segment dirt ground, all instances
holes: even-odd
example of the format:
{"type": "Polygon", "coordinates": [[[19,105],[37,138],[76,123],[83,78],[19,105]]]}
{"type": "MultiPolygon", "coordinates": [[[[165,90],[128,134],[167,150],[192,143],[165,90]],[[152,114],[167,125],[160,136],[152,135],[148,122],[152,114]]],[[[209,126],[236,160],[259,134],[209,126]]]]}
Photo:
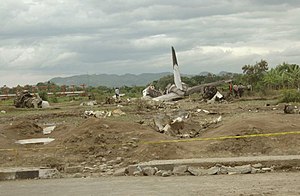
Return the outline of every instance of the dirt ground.
{"type": "Polygon", "coordinates": [[[153,141],[195,138],[210,138],[224,136],[236,136],[283,132],[295,132],[300,130],[300,114],[283,114],[284,104],[276,105],[276,100],[268,100],[246,99],[220,103],[208,104],[197,99],[187,98],[170,104],[149,102],[138,100],[125,101],[118,104],[101,104],[93,106],[80,106],[79,100],[67,103],[54,104],[48,109],[23,109],[0,105],[0,109],[7,113],[0,113],[0,166],[22,166],[55,167],[62,171],[67,166],[83,165],[87,167],[95,167],[113,160],[119,157],[118,167],[124,167],[130,164],[157,159],[171,159],[213,157],[253,156],[266,155],[294,155],[300,153],[300,134],[290,134],[277,136],[241,138],[217,140],[146,144],[147,141],[153,141]],[[183,113],[188,116],[176,131],[176,135],[160,133],[154,122],[154,118],[160,115],[175,116],[179,113],[183,113]],[[14,143],[21,139],[40,138],[48,137],[56,139],[48,144],[33,144],[23,145],[14,143]],[[112,111],[117,110],[126,113],[122,115],[112,112],[111,116],[97,118],[84,116],[84,111],[112,111]],[[44,136],[41,129],[50,125],[57,126],[52,133],[44,136]]]}

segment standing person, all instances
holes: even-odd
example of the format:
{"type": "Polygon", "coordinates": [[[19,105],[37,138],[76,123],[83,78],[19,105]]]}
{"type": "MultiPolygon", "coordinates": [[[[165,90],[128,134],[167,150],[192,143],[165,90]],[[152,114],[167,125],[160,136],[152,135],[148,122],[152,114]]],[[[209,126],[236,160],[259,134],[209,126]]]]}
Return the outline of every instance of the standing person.
{"type": "Polygon", "coordinates": [[[231,96],[233,92],[233,86],[231,80],[229,83],[229,95],[231,96]]]}
{"type": "Polygon", "coordinates": [[[117,100],[118,100],[120,95],[120,91],[118,87],[116,87],[115,90],[115,95],[117,100]]]}

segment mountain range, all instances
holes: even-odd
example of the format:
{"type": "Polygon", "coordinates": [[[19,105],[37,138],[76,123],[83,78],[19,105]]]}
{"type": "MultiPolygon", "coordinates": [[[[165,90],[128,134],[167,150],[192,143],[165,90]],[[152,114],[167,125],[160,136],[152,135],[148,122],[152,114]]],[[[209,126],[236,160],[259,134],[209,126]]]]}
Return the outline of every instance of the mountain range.
{"type": "MultiPolygon", "coordinates": [[[[122,75],[110,74],[99,74],[87,75],[89,74],[82,75],[78,75],[67,77],[57,77],[50,79],[50,82],[52,82],[58,85],[74,85],[78,86],[84,84],[88,86],[95,86],[117,87],[126,86],[144,86],[167,75],[172,75],[172,73],[170,72],[165,72],[161,73],[145,73],[136,75],[134,74],[126,74],[122,75]]],[[[203,72],[199,74],[197,75],[206,75],[210,73],[208,72],[203,72]]],[[[218,74],[221,75],[225,73],[228,73],[223,71],[218,74]]]]}

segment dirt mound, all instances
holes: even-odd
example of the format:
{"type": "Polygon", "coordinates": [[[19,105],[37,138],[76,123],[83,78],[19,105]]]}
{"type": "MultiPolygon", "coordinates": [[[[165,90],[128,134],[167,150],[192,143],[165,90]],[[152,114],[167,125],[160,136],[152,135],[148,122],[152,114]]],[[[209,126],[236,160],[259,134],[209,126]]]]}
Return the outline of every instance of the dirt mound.
{"type": "MultiPolygon", "coordinates": [[[[300,150],[300,138],[298,134],[296,135],[271,136],[267,137],[253,137],[245,138],[229,139],[212,142],[206,149],[210,152],[216,152],[216,151],[228,153],[229,152],[235,155],[241,155],[246,154],[255,155],[266,154],[264,155],[275,154],[297,154],[300,150]]],[[[248,117],[241,118],[237,119],[229,119],[225,122],[219,127],[213,130],[205,132],[201,137],[222,136],[237,136],[263,134],[285,132],[299,131],[300,124],[294,124],[294,122],[297,122],[296,116],[284,116],[284,119],[282,114],[258,114],[248,117]]]]}
{"type": "Polygon", "coordinates": [[[13,124],[10,128],[10,130],[15,131],[17,131],[18,134],[24,136],[32,135],[40,133],[42,133],[43,129],[41,127],[34,123],[29,121],[21,121],[13,124]]]}
{"type": "Polygon", "coordinates": [[[167,159],[171,157],[176,157],[176,145],[166,145],[162,148],[159,146],[153,146],[141,145],[142,141],[162,140],[167,139],[174,139],[168,136],[158,133],[149,127],[132,122],[126,122],[122,121],[105,119],[89,118],[84,121],[80,126],[69,129],[63,128],[58,126],[51,136],[57,139],[47,146],[63,146],[66,150],[60,152],[68,162],[78,162],[96,162],[104,158],[110,160],[116,157],[124,157],[124,162],[129,163],[157,159],[167,159]]]}

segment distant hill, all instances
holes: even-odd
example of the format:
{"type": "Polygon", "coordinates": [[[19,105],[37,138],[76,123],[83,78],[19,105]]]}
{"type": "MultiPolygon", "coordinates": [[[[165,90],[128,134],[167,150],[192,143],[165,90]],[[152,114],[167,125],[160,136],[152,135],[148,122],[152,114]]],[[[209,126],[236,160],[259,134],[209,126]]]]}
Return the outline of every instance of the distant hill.
{"type": "Polygon", "coordinates": [[[152,82],[153,81],[157,80],[164,76],[171,75],[173,74],[171,73],[166,72],[162,73],[145,73],[137,75],[133,74],[115,75],[117,74],[107,74],[79,75],[67,77],[58,77],[50,79],[50,82],[52,82],[58,85],[76,85],[78,86],[82,84],[85,84],[89,86],[104,86],[111,87],[132,86],[144,86],[152,82]]]}
{"type": "MultiPolygon", "coordinates": [[[[112,87],[133,86],[144,86],[167,75],[173,75],[173,73],[165,72],[161,73],[145,73],[137,75],[133,74],[115,75],[117,74],[107,74],[79,75],[67,77],[57,77],[49,80],[52,82],[58,85],[74,85],[78,86],[82,84],[85,84],[89,86],[95,86],[93,87],[100,86],[112,87]]],[[[228,74],[230,74],[230,72],[221,71],[218,75],[220,76],[228,74]]],[[[206,76],[209,74],[213,74],[209,72],[201,72],[201,73],[197,75],[206,76]]],[[[191,77],[194,75],[190,75],[182,74],[182,76],[191,77]]]]}

